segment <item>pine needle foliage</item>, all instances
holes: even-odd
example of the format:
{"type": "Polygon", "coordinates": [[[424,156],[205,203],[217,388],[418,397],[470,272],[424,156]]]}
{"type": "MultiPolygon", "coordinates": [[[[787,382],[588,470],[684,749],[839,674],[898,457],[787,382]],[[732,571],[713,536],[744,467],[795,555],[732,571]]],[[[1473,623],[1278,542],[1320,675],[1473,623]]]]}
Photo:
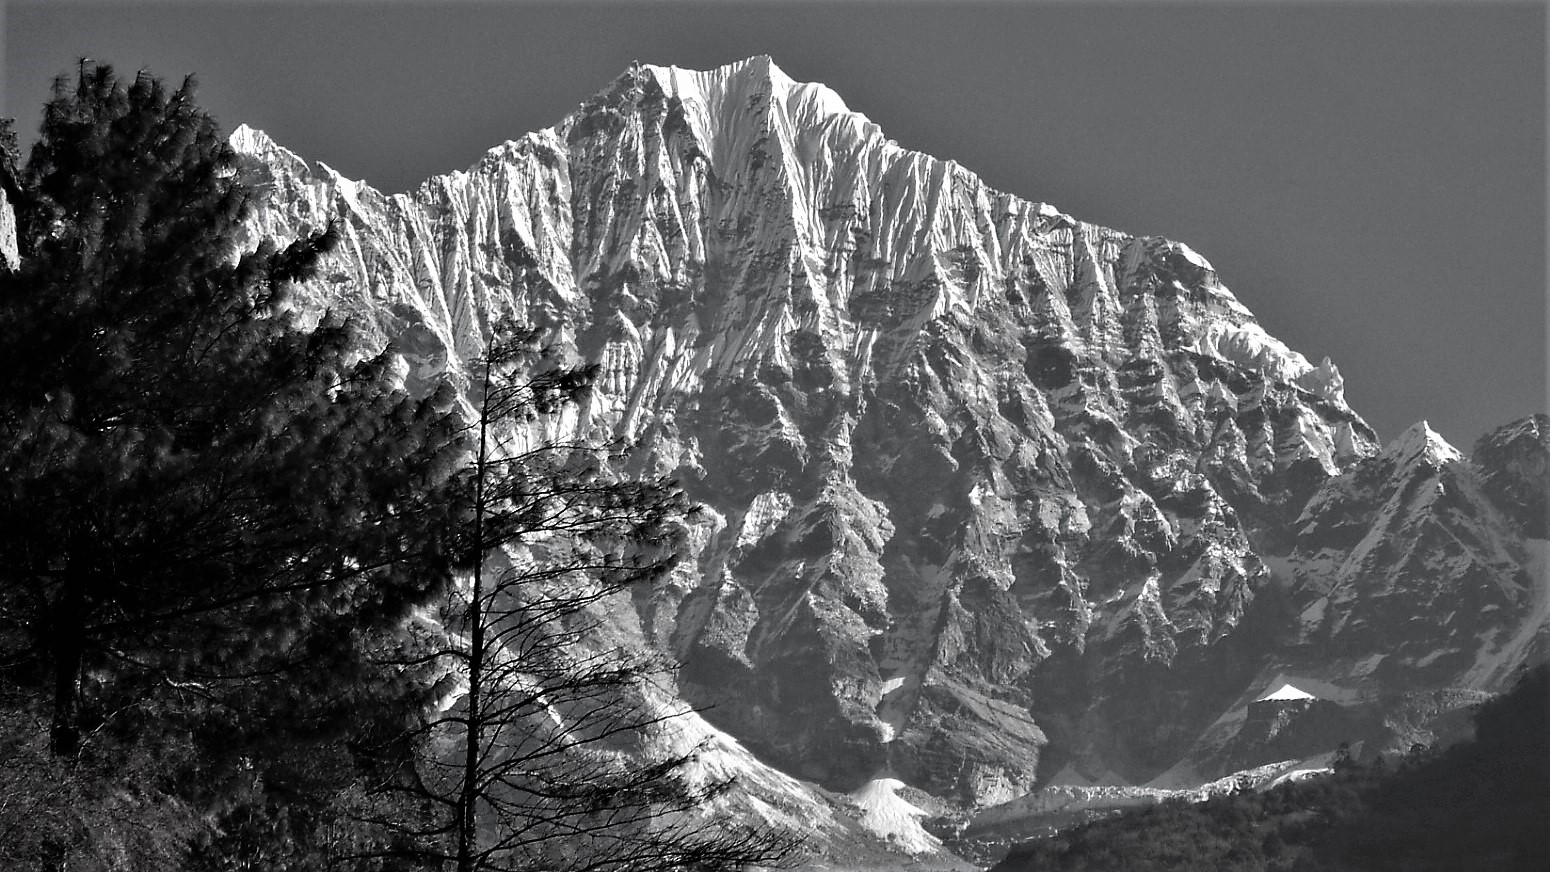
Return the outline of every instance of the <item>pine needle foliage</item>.
{"type": "Polygon", "coordinates": [[[243,223],[257,199],[239,177],[236,155],[195,101],[192,78],[173,90],[143,72],[129,81],[83,61],[75,81],[57,80],[37,144],[14,176],[20,267],[0,277],[0,567],[0,678],[48,723],[48,750],[59,772],[87,769],[111,780],[126,771],[132,753],[158,757],[168,795],[212,816],[206,858],[248,851],[231,839],[238,817],[305,843],[311,823],[279,810],[278,794],[334,787],[306,781],[297,748],[332,748],[347,782],[349,757],[337,749],[370,720],[400,718],[407,698],[424,692],[417,676],[401,668],[382,668],[362,653],[383,643],[447,576],[446,544],[430,533],[448,509],[433,496],[454,470],[465,444],[450,388],[418,401],[396,388],[391,351],[361,359],[350,324],[330,315],[306,327],[290,307],[289,293],[338,239],[327,227],[281,248],[267,242],[249,251],[243,223]]]}

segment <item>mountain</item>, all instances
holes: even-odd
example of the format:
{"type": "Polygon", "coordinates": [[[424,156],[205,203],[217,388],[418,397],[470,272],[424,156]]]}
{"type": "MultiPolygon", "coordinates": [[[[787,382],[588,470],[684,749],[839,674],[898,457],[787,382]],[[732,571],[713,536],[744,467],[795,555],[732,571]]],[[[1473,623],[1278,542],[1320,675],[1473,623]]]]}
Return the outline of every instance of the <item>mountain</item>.
{"type": "Polygon", "coordinates": [[[1327,358],[1316,365],[1267,333],[1202,256],[1182,243],[1089,225],[1050,206],[991,189],[964,167],[900,147],[824,85],[795,83],[764,56],[704,72],[637,64],[553,127],[495,147],[473,166],[390,196],[303,159],[248,126],[231,134],[249,178],[270,196],[251,224],[252,238],[295,235],[337,219],[344,239],[297,305],[351,313],[377,347],[393,342],[411,388],[447,375],[463,385],[493,321],[511,315],[546,329],[576,359],[602,363],[600,391],[562,426],[577,434],[626,437],[638,446],[632,470],[676,476],[707,509],[694,531],[694,559],[657,587],[617,606],[617,625],[678,659],[677,692],[760,765],[854,798],[867,819],[886,820],[905,847],[926,851],[914,805],[973,808],[1014,800],[1063,773],[1116,784],[1211,774],[1241,710],[1281,674],[1325,683],[1357,702],[1455,687],[1497,689],[1524,658],[1543,656],[1543,501],[1544,419],[1487,439],[1471,463],[1422,424],[1386,448],[1343,399],[1341,373],[1327,358]]]}
{"type": "Polygon", "coordinates": [[[1550,499],[1550,416],[1539,414],[1494,430],[1481,438],[1472,452],[1473,464],[1483,472],[1482,485],[1487,495],[1526,535],[1539,539],[1550,538],[1550,511],[1546,508],[1550,499]]]}
{"type": "Polygon", "coordinates": [[[1360,662],[1347,673],[1348,685],[1385,670],[1384,685],[1431,687],[1470,670],[1485,670],[1485,683],[1496,676],[1489,672],[1507,664],[1489,658],[1503,640],[1493,638],[1503,627],[1502,616],[1527,612],[1544,594],[1520,530],[1491,499],[1485,481],[1501,481],[1500,464],[1492,462],[1486,475],[1422,422],[1408,430],[1380,453],[1324,484],[1298,519],[1297,546],[1292,555],[1301,621],[1299,642],[1308,648],[1302,658],[1317,660],[1346,656],[1360,662]]]}

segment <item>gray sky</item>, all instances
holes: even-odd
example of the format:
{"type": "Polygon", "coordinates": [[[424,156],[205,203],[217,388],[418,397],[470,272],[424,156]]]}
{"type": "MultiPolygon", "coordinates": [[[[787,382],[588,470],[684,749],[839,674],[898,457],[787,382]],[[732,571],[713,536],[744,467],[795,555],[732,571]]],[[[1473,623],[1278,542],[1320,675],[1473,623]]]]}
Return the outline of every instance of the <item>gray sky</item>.
{"type": "Polygon", "coordinates": [[[796,80],[825,82],[904,146],[960,162],[997,188],[1052,204],[1085,221],[1182,240],[1203,253],[1268,330],[1314,361],[1330,355],[1346,377],[1348,401],[1387,439],[1422,417],[1464,450],[1486,429],[1546,408],[1546,14],[1539,3],[1308,3],[636,2],[63,3],[12,1],[5,13],[4,114],[33,130],[50,81],[84,54],[129,72],[144,67],[168,79],[198,73],[201,102],[228,128],[247,121],[295,151],[390,192],[470,164],[490,146],[554,123],[636,60],[702,69],[765,52],[796,80]]]}

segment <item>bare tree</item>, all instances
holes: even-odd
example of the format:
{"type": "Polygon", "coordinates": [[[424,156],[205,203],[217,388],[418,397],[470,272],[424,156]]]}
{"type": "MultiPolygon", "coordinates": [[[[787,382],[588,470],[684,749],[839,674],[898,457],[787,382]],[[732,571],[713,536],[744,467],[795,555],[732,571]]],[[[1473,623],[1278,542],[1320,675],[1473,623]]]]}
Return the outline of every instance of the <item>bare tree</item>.
{"type": "Polygon", "coordinates": [[[594,444],[573,434],[574,417],[597,373],[597,368],[560,366],[537,330],[516,330],[481,361],[476,456],[459,478],[460,509],[451,543],[467,578],[454,587],[441,619],[428,625],[443,640],[422,657],[448,662],[446,697],[461,700],[430,716],[416,733],[419,764],[414,777],[388,782],[384,792],[422,812],[412,820],[384,813],[377,820],[407,837],[417,858],[464,872],[479,870],[606,870],[733,869],[776,862],[794,846],[787,836],[724,822],[707,834],[697,813],[732,784],[688,777],[698,749],[659,741],[686,710],[655,685],[669,670],[653,653],[610,637],[606,609],[631,587],[650,583],[670,570],[682,545],[683,520],[694,510],[675,482],[620,477],[621,446],[594,444]]]}

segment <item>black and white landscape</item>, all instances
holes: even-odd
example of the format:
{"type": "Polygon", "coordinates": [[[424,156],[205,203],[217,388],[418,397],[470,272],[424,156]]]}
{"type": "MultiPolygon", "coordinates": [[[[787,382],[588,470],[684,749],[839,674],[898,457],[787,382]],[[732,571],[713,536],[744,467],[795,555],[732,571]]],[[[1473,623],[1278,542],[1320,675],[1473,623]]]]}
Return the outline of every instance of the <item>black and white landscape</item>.
{"type": "MultiPolygon", "coordinates": [[[[677,778],[728,786],[676,819],[710,831],[734,822],[799,841],[788,861],[834,868],[947,867],[999,859],[1010,844],[1119,809],[1268,789],[1466,740],[1473,711],[1550,657],[1550,416],[1496,422],[1476,444],[1455,446],[1423,421],[1385,440],[1347,403],[1339,361],[1310,359],[1281,340],[1229,289],[1234,280],[1184,241],[1128,233],[988,185],[968,167],[905,147],[825,84],[797,82],[763,54],[707,70],[634,63],[557,124],[494,146],[473,165],[394,194],[354,180],[246,124],[229,133],[233,178],[255,194],[233,240],[243,252],[332,232],[282,307],[304,329],[349,318],[349,359],[383,358],[383,379],[413,399],[437,396],[444,412],[477,421],[491,384],[484,362],[515,324],[538,332],[549,360],[599,367],[575,400],[511,422],[506,451],[576,444],[621,446],[608,476],[676,481],[696,510],[680,517],[672,569],[578,605],[587,625],[571,642],[666,664],[629,695],[644,724],[628,751],[647,761],[684,754],[677,778]]],[[[29,256],[16,188],[0,205],[0,260],[14,272],[29,256]]],[[[551,535],[492,548],[485,566],[540,565],[563,551],[551,535]]],[[[7,711],[48,711],[49,693],[20,672],[7,711]]],[[[12,637],[28,636],[21,616],[56,612],[15,604],[12,637]]],[[[401,632],[422,632],[430,612],[405,610],[401,632]]],[[[455,682],[438,710],[457,712],[464,686],[455,682]]],[[[145,869],[130,855],[100,868],[145,869]]],[[[29,743],[12,718],[6,741],[29,743]]]]}

